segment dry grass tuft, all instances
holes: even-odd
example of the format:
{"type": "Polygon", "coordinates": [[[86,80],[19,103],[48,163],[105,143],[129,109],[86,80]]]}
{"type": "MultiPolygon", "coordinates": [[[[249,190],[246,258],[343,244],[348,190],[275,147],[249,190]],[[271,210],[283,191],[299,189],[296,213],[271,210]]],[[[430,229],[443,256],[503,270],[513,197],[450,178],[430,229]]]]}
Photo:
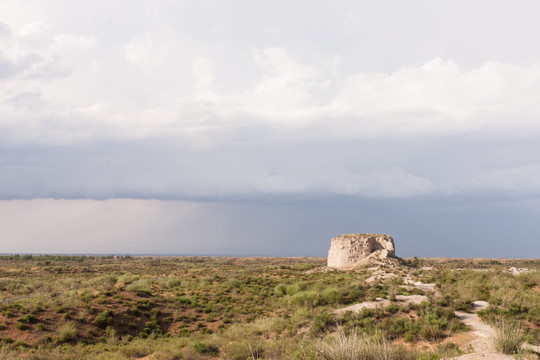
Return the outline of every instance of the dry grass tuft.
{"type": "Polygon", "coordinates": [[[520,321],[510,320],[502,318],[501,320],[496,322],[492,325],[495,329],[496,335],[493,341],[493,345],[496,351],[505,354],[516,354],[520,353],[523,342],[524,329],[520,321]]]}
{"type": "Polygon", "coordinates": [[[382,333],[377,333],[373,335],[359,334],[356,329],[346,334],[341,327],[337,333],[330,334],[325,339],[321,340],[315,341],[314,346],[321,358],[325,360],[355,360],[359,359],[372,360],[410,360],[417,359],[417,355],[416,351],[392,344],[382,333]]]}
{"type": "Polygon", "coordinates": [[[78,333],[77,329],[71,322],[60,327],[58,330],[57,338],[59,342],[67,342],[73,340],[77,337],[78,333]]]}

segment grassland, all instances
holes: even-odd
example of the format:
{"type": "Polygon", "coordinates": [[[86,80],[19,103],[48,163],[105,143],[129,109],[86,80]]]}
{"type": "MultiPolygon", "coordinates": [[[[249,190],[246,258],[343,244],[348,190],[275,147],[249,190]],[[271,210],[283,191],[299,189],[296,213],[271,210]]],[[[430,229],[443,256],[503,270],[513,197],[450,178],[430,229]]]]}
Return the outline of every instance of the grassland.
{"type": "MultiPolygon", "coordinates": [[[[345,272],[317,270],[324,267],[326,260],[322,258],[229,258],[195,257],[157,258],[147,257],[25,256],[0,256],[0,358],[5,359],[270,359],[441,359],[459,355],[470,350],[464,345],[470,331],[455,314],[456,310],[471,312],[474,300],[488,301],[489,307],[477,313],[485,322],[510,324],[520,331],[517,341],[540,346],[540,260],[411,259],[397,263],[345,272]],[[355,312],[336,313],[336,309],[375,299],[389,299],[391,304],[355,312]],[[426,301],[419,304],[407,304],[396,300],[397,295],[427,295],[426,301]],[[434,291],[426,291],[411,285],[416,282],[435,284],[434,291]],[[526,268],[530,270],[517,275],[508,272],[509,267],[526,268]]],[[[535,354],[514,349],[521,357],[536,358],[535,354]]]]}

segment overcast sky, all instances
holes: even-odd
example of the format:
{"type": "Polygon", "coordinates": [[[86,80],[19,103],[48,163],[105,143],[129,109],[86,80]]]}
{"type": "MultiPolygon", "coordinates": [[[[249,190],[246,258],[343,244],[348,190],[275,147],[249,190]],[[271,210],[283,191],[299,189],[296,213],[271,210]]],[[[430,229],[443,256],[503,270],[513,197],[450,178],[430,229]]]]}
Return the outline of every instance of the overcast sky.
{"type": "Polygon", "coordinates": [[[202,1],[36,1],[6,0],[0,1],[0,252],[144,253],[270,255],[326,255],[332,236],[353,232],[384,232],[394,236],[398,256],[540,257],[540,21],[540,1],[527,1],[202,1]]]}

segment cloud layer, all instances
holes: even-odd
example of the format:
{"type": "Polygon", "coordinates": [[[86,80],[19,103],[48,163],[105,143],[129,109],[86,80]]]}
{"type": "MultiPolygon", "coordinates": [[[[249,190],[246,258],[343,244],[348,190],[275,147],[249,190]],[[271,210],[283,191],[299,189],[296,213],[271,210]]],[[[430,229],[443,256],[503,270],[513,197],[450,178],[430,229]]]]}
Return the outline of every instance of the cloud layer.
{"type": "Polygon", "coordinates": [[[0,244],[5,252],[219,253],[224,254],[325,255],[330,237],[346,232],[385,232],[395,236],[400,256],[529,256],[537,251],[540,179],[540,21],[540,2],[533,0],[514,2],[491,0],[340,2],[307,1],[159,1],[132,0],[77,2],[72,1],[6,0],[0,2],[0,244]]]}
{"type": "MultiPolygon", "coordinates": [[[[381,198],[466,194],[539,195],[540,183],[534,181],[540,174],[540,147],[535,141],[540,135],[540,57],[528,51],[528,41],[539,30],[535,24],[525,36],[515,31],[500,40],[508,47],[510,43],[526,62],[506,58],[492,47],[485,29],[478,28],[469,35],[493,50],[492,57],[482,58],[479,52],[462,49],[450,51],[455,34],[443,34],[435,9],[425,8],[433,17],[426,20],[447,48],[440,57],[422,25],[406,25],[403,32],[421,36],[426,47],[405,37],[402,45],[377,25],[364,22],[361,5],[345,12],[324,8],[333,23],[327,36],[322,33],[324,22],[305,20],[313,36],[286,19],[279,27],[268,19],[278,8],[255,11],[251,19],[232,20],[237,16],[216,4],[215,8],[169,4],[163,10],[135,2],[127,19],[114,11],[100,16],[103,4],[91,5],[77,23],[39,2],[21,7],[10,3],[1,10],[12,16],[0,20],[0,140],[1,198],[106,198],[124,196],[139,198],[228,198],[291,194],[308,195],[350,195],[381,198]],[[393,44],[395,51],[410,45],[417,59],[376,66],[385,56],[367,45],[384,40],[393,44]],[[328,37],[350,39],[347,43],[333,45],[328,37]],[[351,63],[363,51],[368,62],[351,63]],[[176,23],[167,9],[186,21],[176,23]],[[351,50],[352,40],[359,40],[359,49],[351,50]],[[190,18],[197,13],[205,27],[190,18]],[[370,25],[377,31],[363,38],[370,25]],[[254,27],[250,36],[241,25],[254,27]],[[474,61],[463,54],[476,54],[474,61]]],[[[486,16],[496,17],[509,9],[498,3],[486,16]]],[[[469,24],[467,16],[449,12],[450,19],[469,24]]],[[[381,24],[395,24],[398,15],[390,12],[381,24]]],[[[491,23],[485,25],[496,35],[500,31],[491,23]]],[[[384,14],[385,8],[373,7],[370,11],[384,14]]],[[[528,11],[515,9],[526,19],[528,11]]]]}

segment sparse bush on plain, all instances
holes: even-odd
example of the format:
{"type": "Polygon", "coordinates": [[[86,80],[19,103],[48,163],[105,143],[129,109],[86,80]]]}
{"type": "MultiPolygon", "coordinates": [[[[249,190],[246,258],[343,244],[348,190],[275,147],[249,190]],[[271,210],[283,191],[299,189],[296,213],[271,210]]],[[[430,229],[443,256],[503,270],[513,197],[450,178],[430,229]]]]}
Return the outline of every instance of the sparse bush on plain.
{"type": "Polygon", "coordinates": [[[493,345],[496,351],[505,354],[517,354],[521,352],[521,345],[523,344],[524,328],[519,321],[501,318],[500,320],[495,322],[492,324],[495,330],[496,335],[493,341],[493,345]]]}
{"type": "MultiPolygon", "coordinates": [[[[516,276],[504,271],[503,262],[470,262],[452,259],[439,263],[422,260],[425,265],[435,269],[380,267],[382,271],[391,272],[396,276],[367,283],[366,279],[373,276],[372,270],[362,269],[352,272],[306,272],[325,264],[324,259],[306,258],[220,258],[194,257],[161,259],[143,258],[82,257],[75,259],[50,256],[42,261],[32,257],[0,257],[0,346],[4,346],[3,358],[68,359],[140,358],[150,355],[157,359],[194,359],[207,360],[218,356],[223,359],[324,360],[321,348],[324,339],[326,358],[332,358],[329,346],[355,351],[347,341],[356,338],[363,352],[361,359],[415,359],[430,360],[459,356],[460,348],[448,342],[454,333],[465,330],[463,323],[454,314],[455,310],[472,310],[473,300],[487,300],[491,306],[477,313],[485,320],[503,318],[527,324],[540,323],[540,299],[538,293],[540,261],[511,265],[538,270],[516,276]],[[398,295],[425,294],[421,289],[408,287],[401,279],[407,277],[414,281],[437,283],[437,294],[428,296],[428,302],[418,305],[395,302],[388,306],[338,314],[333,311],[338,307],[378,298],[393,299],[398,295]],[[395,344],[407,342],[407,347],[424,346],[426,340],[430,350],[416,351],[400,347],[395,344]],[[340,330],[345,338],[339,343],[340,330]]],[[[520,340],[540,345],[540,330],[524,326],[520,340]]]]}
{"type": "Polygon", "coordinates": [[[111,323],[113,319],[113,315],[112,311],[107,309],[99,314],[94,320],[94,324],[100,328],[104,329],[111,323]]]}
{"type": "Polygon", "coordinates": [[[78,332],[77,328],[71,323],[69,323],[62,326],[58,329],[57,338],[58,342],[67,342],[73,340],[77,337],[78,333],[78,332]]]}
{"type": "Polygon", "coordinates": [[[321,295],[321,299],[324,303],[329,304],[335,304],[339,302],[342,295],[338,289],[334,287],[330,287],[324,289],[321,295]]]}
{"type": "Polygon", "coordinates": [[[141,280],[136,280],[128,285],[126,286],[126,290],[134,292],[139,294],[150,295],[151,293],[151,289],[150,282],[146,279],[139,279],[141,280]]]}
{"type": "Polygon", "coordinates": [[[319,304],[320,300],[320,296],[317,292],[313,291],[302,291],[296,293],[290,297],[290,302],[295,305],[304,306],[309,307],[307,308],[312,308],[319,304]]]}

